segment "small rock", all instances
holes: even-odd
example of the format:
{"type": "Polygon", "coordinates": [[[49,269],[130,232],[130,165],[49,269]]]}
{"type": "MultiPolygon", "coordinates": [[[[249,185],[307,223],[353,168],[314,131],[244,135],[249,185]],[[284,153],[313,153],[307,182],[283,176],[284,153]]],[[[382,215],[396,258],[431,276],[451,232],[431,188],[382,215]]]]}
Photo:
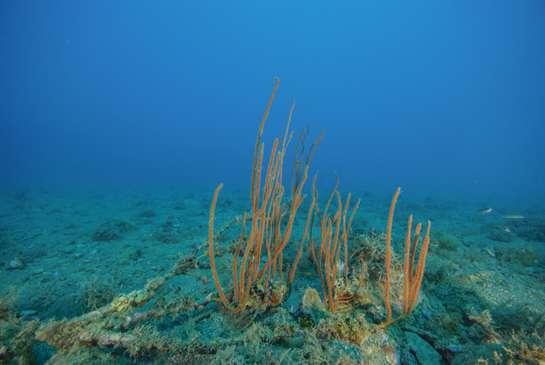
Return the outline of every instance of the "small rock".
{"type": "Polygon", "coordinates": [[[27,317],[34,316],[38,315],[38,312],[34,310],[23,310],[25,311],[21,311],[20,314],[21,317],[27,317]]]}
{"type": "Polygon", "coordinates": [[[461,345],[450,345],[447,347],[447,351],[448,350],[454,353],[460,353],[461,351],[461,345]]]}
{"type": "Polygon", "coordinates": [[[24,268],[24,264],[21,260],[17,259],[15,259],[8,262],[10,263],[6,265],[8,269],[13,270],[11,269],[16,269],[20,270],[24,268]]]}
{"type": "Polygon", "coordinates": [[[405,350],[409,351],[416,355],[417,363],[421,365],[442,365],[442,357],[429,343],[424,340],[418,335],[414,333],[410,332],[405,332],[405,350]]]}
{"type": "Polygon", "coordinates": [[[306,290],[301,300],[300,299],[299,307],[303,309],[307,313],[312,310],[317,310],[322,312],[326,310],[322,302],[318,293],[315,289],[309,287],[306,290]]]}

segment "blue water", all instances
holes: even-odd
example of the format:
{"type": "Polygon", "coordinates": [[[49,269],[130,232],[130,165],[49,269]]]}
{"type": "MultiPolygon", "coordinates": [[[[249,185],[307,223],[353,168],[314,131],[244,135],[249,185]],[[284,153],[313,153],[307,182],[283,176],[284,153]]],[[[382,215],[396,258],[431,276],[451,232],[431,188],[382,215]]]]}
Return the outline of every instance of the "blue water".
{"type": "Polygon", "coordinates": [[[28,2],[4,1],[0,7],[0,111],[0,183],[10,186],[63,185],[216,187],[222,181],[227,188],[247,188],[257,129],[277,76],[281,82],[263,137],[267,151],[284,130],[292,100],[297,100],[291,127],[298,133],[311,122],[312,139],[327,125],[327,131],[313,162],[314,171],[319,168],[324,190],[332,187],[338,172],[345,190],[369,189],[393,192],[400,185],[404,191],[434,192],[444,195],[484,196],[494,193],[544,200],[545,122],[545,5],[539,1],[498,1],[344,2],[205,3],[187,2],[28,2]]]}

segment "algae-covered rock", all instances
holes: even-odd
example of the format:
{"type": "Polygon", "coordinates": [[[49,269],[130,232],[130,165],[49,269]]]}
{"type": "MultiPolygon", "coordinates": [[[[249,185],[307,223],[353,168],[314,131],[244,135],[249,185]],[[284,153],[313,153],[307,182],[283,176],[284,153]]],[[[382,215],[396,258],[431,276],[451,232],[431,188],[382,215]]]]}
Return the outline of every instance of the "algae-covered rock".
{"type": "Polygon", "coordinates": [[[168,244],[178,243],[184,237],[188,237],[188,234],[182,230],[180,230],[180,223],[176,220],[174,216],[169,216],[157,229],[153,234],[153,240],[163,243],[168,244]]]}
{"type": "Polygon", "coordinates": [[[125,265],[131,262],[133,262],[137,260],[141,255],[141,250],[138,248],[134,246],[130,245],[125,245],[119,253],[118,255],[119,259],[119,264],[121,265],[125,265]]]}
{"type": "Polygon", "coordinates": [[[322,302],[318,293],[315,289],[308,287],[305,292],[300,302],[300,307],[306,312],[317,310],[318,311],[325,312],[325,308],[322,302]]]}
{"type": "Polygon", "coordinates": [[[514,242],[516,239],[514,235],[501,229],[495,229],[488,234],[487,238],[499,242],[514,242]]]}
{"type": "Polygon", "coordinates": [[[370,337],[374,335],[374,331],[372,329],[370,324],[365,320],[365,316],[363,314],[355,317],[337,313],[320,320],[316,327],[319,333],[326,337],[330,337],[336,339],[338,339],[361,346],[364,342],[368,341],[370,337]]]}
{"type": "Polygon", "coordinates": [[[132,224],[126,221],[117,219],[109,219],[109,220],[101,224],[95,231],[92,236],[93,241],[108,242],[120,240],[126,232],[130,232],[136,230],[136,227],[132,224]]]}
{"type": "Polygon", "coordinates": [[[414,333],[410,332],[405,332],[405,351],[415,354],[418,365],[439,365],[443,364],[441,355],[427,342],[418,335],[414,333]]]}
{"type": "Polygon", "coordinates": [[[328,314],[327,313],[318,293],[315,289],[308,287],[305,292],[301,299],[297,308],[297,312],[296,317],[298,318],[300,327],[303,328],[308,328],[312,327],[328,314]]]}
{"type": "Polygon", "coordinates": [[[438,248],[448,251],[457,251],[460,247],[460,242],[458,238],[452,235],[445,232],[444,230],[440,229],[432,235],[432,241],[436,244],[438,248]]]}
{"type": "Polygon", "coordinates": [[[10,261],[8,262],[10,263],[6,264],[6,268],[9,270],[20,270],[24,268],[24,264],[22,260],[18,259],[14,259],[10,261]]]}

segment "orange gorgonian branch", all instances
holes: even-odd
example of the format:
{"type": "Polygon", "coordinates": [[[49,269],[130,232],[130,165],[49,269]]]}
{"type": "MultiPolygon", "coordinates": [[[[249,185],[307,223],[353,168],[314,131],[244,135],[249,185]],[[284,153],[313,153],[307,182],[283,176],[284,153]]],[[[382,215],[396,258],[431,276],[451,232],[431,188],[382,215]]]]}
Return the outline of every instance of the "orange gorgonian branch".
{"type": "MultiPolygon", "coordinates": [[[[264,144],[260,142],[264,125],[278,85],[278,78],[276,84],[270,99],[259,130],[255,149],[251,183],[251,194],[252,216],[249,236],[245,238],[246,226],[246,214],[243,220],[243,227],[235,255],[233,267],[233,292],[229,299],[224,293],[218,277],[215,262],[213,242],[214,238],[213,229],[215,208],[219,192],[223,184],[216,189],[211,207],[209,226],[209,253],[214,280],[220,298],[216,300],[221,307],[237,312],[252,306],[257,302],[264,302],[274,306],[281,302],[286,291],[286,286],[278,283],[283,283],[282,253],[290,239],[296,213],[306,196],[302,194],[302,189],[307,177],[310,160],[306,164],[296,188],[292,193],[290,205],[282,202],[284,190],[282,183],[283,160],[293,133],[289,134],[289,128],[295,100],[291,109],[285,133],[281,146],[278,138],[274,141],[264,181],[263,193],[261,195],[261,182],[264,144]],[[244,241],[246,245],[240,266],[238,260],[244,241]],[[281,282],[274,282],[278,270],[281,282]],[[266,254],[266,260],[262,263],[262,254],[266,254]],[[250,300],[252,296],[261,296],[250,300]]],[[[287,285],[291,285],[306,235],[305,229],[299,251],[292,268],[287,271],[287,285]]],[[[315,148],[323,137],[323,131],[314,144],[315,148]]],[[[309,213],[306,225],[308,226],[311,217],[309,213]]],[[[311,204],[311,211],[315,205],[311,204]]]]}
{"type": "Polygon", "coordinates": [[[428,225],[427,234],[424,241],[417,264],[416,271],[412,270],[416,253],[416,248],[421,227],[420,222],[417,226],[414,240],[412,253],[409,258],[410,248],[412,220],[412,214],[409,218],[408,228],[406,238],[405,256],[404,265],[404,299],[403,314],[392,320],[392,316],[389,297],[390,287],[390,269],[391,247],[391,231],[395,206],[398,197],[400,192],[400,188],[398,188],[393,198],[388,221],[386,244],[386,280],[385,303],[388,314],[387,320],[379,326],[384,329],[389,325],[398,321],[409,315],[413,310],[417,301],[422,281],[424,275],[426,256],[428,251],[431,222],[428,220],[428,225]]]}
{"type": "MultiPolygon", "coordinates": [[[[347,225],[347,217],[348,207],[350,203],[351,194],[348,195],[345,205],[344,210],[340,196],[337,190],[339,180],[337,175],[337,184],[326,205],[323,215],[319,217],[320,231],[320,244],[317,256],[315,251],[317,240],[309,239],[309,245],[311,252],[311,256],[316,263],[322,286],[324,298],[324,302],[331,313],[335,313],[338,308],[338,304],[350,302],[354,297],[361,286],[365,275],[366,268],[363,259],[361,259],[362,267],[362,273],[357,287],[352,291],[349,290],[348,272],[348,246],[347,248],[348,237],[351,227],[352,220],[359,206],[360,202],[359,200],[354,208],[347,225]],[[332,218],[327,212],[333,196],[337,196],[337,211],[332,218]]],[[[316,202],[315,214],[320,214],[317,202],[318,196],[318,192],[315,186],[316,177],[313,182],[313,203],[316,202]]],[[[311,232],[310,236],[312,236],[312,227],[311,232]]]]}

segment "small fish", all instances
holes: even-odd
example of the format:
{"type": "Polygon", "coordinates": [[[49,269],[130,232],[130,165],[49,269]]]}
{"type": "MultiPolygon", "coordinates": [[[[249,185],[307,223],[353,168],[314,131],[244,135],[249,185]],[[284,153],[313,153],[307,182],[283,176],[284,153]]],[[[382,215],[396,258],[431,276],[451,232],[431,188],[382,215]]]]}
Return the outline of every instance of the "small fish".
{"type": "Polygon", "coordinates": [[[509,228],[505,226],[500,226],[503,230],[507,232],[511,232],[509,228]]]}
{"type": "Polygon", "coordinates": [[[484,208],[486,209],[481,209],[476,211],[477,214],[485,214],[490,212],[494,209],[490,208],[484,208]]]}
{"type": "Polygon", "coordinates": [[[496,256],[487,246],[485,249],[492,257],[496,257],[496,256]]]}
{"type": "Polygon", "coordinates": [[[520,215],[504,215],[506,216],[502,216],[502,218],[507,219],[520,219],[525,218],[524,216],[520,215]]]}

